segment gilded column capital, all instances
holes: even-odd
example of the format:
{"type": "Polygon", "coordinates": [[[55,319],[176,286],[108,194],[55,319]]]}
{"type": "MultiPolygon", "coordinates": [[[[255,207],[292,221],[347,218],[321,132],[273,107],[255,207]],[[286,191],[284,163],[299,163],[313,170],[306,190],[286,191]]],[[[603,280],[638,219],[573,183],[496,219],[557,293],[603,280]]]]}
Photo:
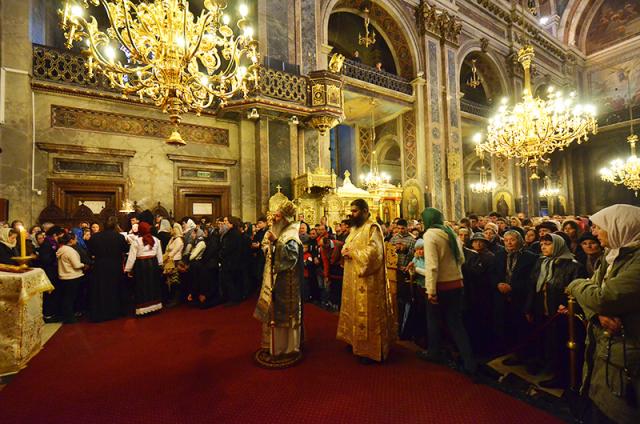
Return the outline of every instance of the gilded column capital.
{"type": "Polygon", "coordinates": [[[419,30],[422,35],[429,33],[434,35],[445,41],[449,42],[455,45],[459,45],[459,37],[463,26],[457,18],[446,10],[436,7],[425,0],[421,0],[420,4],[417,10],[417,22],[419,30]]]}

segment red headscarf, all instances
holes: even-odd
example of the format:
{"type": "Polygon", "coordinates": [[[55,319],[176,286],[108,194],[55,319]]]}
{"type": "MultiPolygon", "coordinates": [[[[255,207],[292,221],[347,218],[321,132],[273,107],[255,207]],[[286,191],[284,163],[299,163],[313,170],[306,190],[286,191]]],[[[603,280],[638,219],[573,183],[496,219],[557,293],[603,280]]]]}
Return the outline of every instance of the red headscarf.
{"type": "Polygon", "coordinates": [[[138,235],[142,237],[144,246],[145,245],[149,245],[147,246],[153,247],[155,243],[155,241],[153,237],[150,232],[151,228],[150,224],[147,223],[143,221],[142,221],[138,223],[138,235]]]}

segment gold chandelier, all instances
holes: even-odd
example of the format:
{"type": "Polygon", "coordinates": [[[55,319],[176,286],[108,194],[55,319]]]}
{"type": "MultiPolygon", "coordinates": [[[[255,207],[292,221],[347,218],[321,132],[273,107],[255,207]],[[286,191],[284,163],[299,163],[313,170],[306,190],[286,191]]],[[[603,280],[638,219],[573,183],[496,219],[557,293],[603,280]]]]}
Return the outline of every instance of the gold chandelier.
{"type": "Polygon", "coordinates": [[[546,176],[544,181],[544,185],[542,189],[538,192],[541,197],[552,198],[558,196],[560,193],[560,189],[554,186],[550,183],[550,177],[546,176]]]}
{"type": "Polygon", "coordinates": [[[176,145],[186,144],[178,132],[181,114],[191,110],[198,114],[215,103],[222,106],[235,95],[241,93],[246,96],[257,84],[259,67],[258,42],[253,39],[253,31],[246,18],[249,10],[246,5],[239,6],[238,36],[230,26],[231,18],[226,12],[227,0],[204,0],[204,9],[197,18],[189,9],[189,0],[154,0],[135,2],[131,0],[67,0],[60,13],[68,49],[77,43],[88,56],[89,77],[92,77],[95,70],[101,71],[109,80],[112,86],[121,89],[124,95],[137,95],[142,99],[147,97],[168,114],[175,127],[167,142],[176,145]],[[92,16],[84,18],[85,10],[91,6],[103,5],[110,26],[104,31],[99,30],[97,20],[92,16]]]}
{"type": "Polygon", "coordinates": [[[566,97],[560,92],[549,89],[549,100],[532,97],[530,70],[534,55],[534,47],[528,44],[518,51],[518,59],[524,70],[524,81],[523,98],[521,102],[510,108],[504,98],[497,114],[489,120],[486,138],[476,146],[477,153],[482,151],[504,158],[516,158],[519,166],[529,166],[532,170],[532,179],[538,178],[536,170],[539,162],[548,164],[550,160],[547,156],[556,150],[562,150],[575,141],[579,144],[588,139],[588,133],[597,133],[597,121],[595,117],[595,108],[591,105],[574,104],[575,92],[566,97]]]}
{"type": "MultiPolygon", "coordinates": [[[[382,186],[390,184],[391,177],[385,173],[380,173],[378,163],[376,151],[373,149],[371,157],[370,171],[366,174],[361,174],[360,177],[361,184],[368,190],[374,190],[382,186]]],[[[375,99],[370,99],[371,108],[371,145],[375,146],[376,141],[375,124],[375,115],[374,117],[376,101],[375,99]]]]}
{"type": "Polygon", "coordinates": [[[631,155],[624,161],[617,159],[612,161],[609,167],[605,167],[600,170],[602,180],[618,185],[622,184],[629,189],[634,191],[636,197],[640,188],[640,160],[636,154],[636,144],[638,140],[638,136],[634,134],[633,117],[633,112],[631,100],[630,73],[627,69],[624,74],[627,79],[629,103],[630,135],[626,138],[630,146],[631,155]]]}
{"type": "Polygon", "coordinates": [[[487,175],[486,170],[484,163],[484,155],[481,151],[478,155],[479,155],[481,161],[480,174],[480,178],[478,182],[470,184],[470,188],[473,193],[492,193],[496,189],[497,185],[495,181],[487,179],[487,175]]]}
{"type": "Polygon", "coordinates": [[[363,37],[359,32],[359,37],[358,41],[359,45],[363,45],[367,48],[376,42],[376,34],[374,30],[370,30],[370,24],[369,9],[365,7],[364,12],[365,36],[363,37]]]}
{"type": "Polygon", "coordinates": [[[479,87],[482,83],[482,82],[479,76],[478,76],[476,64],[476,59],[472,59],[472,63],[471,67],[472,75],[466,82],[467,86],[472,87],[470,88],[475,88],[479,87]]]}

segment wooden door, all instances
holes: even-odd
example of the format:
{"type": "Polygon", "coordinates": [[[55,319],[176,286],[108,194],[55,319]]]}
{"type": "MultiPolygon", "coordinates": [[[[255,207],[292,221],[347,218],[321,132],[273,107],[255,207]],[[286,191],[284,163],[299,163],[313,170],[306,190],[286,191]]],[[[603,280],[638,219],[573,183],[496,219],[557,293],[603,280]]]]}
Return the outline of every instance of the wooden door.
{"type": "Polygon", "coordinates": [[[87,220],[104,221],[105,217],[116,213],[125,195],[125,182],[87,181],[83,181],[63,179],[48,179],[48,194],[53,204],[64,217],[61,222],[55,223],[66,225],[77,225],[80,221],[87,220]]]}
{"type": "Polygon", "coordinates": [[[229,216],[230,212],[230,192],[229,187],[186,186],[177,186],[175,203],[176,211],[176,219],[180,219],[185,216],[191,217],[197,220],[204,218],[212,220],[220,216],[229,216]]]}

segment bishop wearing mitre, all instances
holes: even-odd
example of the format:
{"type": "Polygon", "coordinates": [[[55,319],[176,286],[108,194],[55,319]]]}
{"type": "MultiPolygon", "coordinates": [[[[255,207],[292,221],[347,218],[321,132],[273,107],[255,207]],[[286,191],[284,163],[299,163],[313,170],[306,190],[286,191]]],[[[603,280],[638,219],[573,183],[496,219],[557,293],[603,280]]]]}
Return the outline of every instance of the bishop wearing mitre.
{"type": "Polygon", "coordinates": [[[303,250],[299,235],[300,222],[295,219],[295,206],[288,200],[283,202],[273,214],[273,223],[263,239],[263,250],[265,254],[265,266],[262,288],[254,316],[263,323],[261,348],[256,354],[255,358],[261,365],[272,368],[291,366],[301,358],[301,348],[303,333],[301,291],[303,276],[303,250]]]}
{"type": "Polygon", "coordinates": [[[361,363],[366,364],[383,361],[387,358],[391,344],[397,339],[397,324],[392,307],[392,300],[386,276],[383,234],[380,226],[371,219],[368,205],[364,199],[357,199],[351,203],[351,229],[342,251],[344,259],[344,270],[342,300],[338,326],[337,338],[351,345],[353,353],[361,363]]]}

